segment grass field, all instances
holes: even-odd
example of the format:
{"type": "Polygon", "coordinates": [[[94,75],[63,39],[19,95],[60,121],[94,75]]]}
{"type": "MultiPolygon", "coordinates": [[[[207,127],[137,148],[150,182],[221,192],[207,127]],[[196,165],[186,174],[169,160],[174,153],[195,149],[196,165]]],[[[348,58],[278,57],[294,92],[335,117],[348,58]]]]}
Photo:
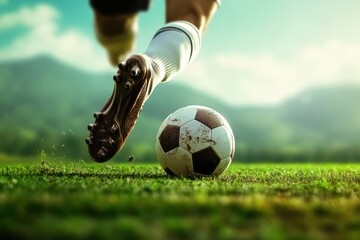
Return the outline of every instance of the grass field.
{"type": "Polygon", "coordinates": [[[91,164],[83,162],[71,163],[51,163],[43,160],[39,163],[0,165],[0,239],[16,238],[49,239],[66,239],[80,238],[103,239],[274,239],[360,239],[360,165],[335,165],[297,164],[287,165],[257,164],[250,165],[234,164],[222,175],[217,178],[203,178],[195,179],[171,178],[157,165],[120,164],[115,165],[91,164]]]}

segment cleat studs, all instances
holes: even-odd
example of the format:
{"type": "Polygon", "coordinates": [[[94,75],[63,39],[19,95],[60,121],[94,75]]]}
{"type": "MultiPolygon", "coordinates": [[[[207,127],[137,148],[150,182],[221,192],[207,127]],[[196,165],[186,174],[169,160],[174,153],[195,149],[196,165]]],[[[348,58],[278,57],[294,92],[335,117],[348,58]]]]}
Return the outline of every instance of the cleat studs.
{"type": "Polygon", "coordinates": [[[115,142],[111,137],[109,137],[107,142],[108,146],[112,146],[115,142]]]}
{"type": "Polygon", "coordinates": [[[99,117],[103,114],[100,112],[95,112],[93,116],[94,116],[95,119],[99,119],[99,117]]]}
{"type": "Polygon", "coordinates": [[[125,64],[126,63],[122,62],[118,64],[118,68],[121,72],[122,71],[125,69],[125,64]]]}
{"type": "Polygon", "coordinates": [[[134,83],[131,81],[127,81],[124,86],[126,90],[127,89],[130,89],[133,85],[134,83]]]}
{"type": "Polygon", "coordinates": [[[92,143],[90,139],[91,138],[86,138],[85,141],[87,145],[92,145],[92,143]]]}
{"type": "Polygon", "coordinates": [[[111,132],[115,133],[118,129],[118,128],[117,124],[113,123],[115,124],[112,124],[111,128],[111,132]]]}
{"type": "Polygon", "coordinates": [[[103,141],[101,142],[105,145],[103,146],[110,147],[113,145],[114,145],[115,141],[110,137],[106,139],[101,140],[103,141]]]}
{"type": "Polygon", "coordinates": [[[140,72],[140,68],[136,65],[134,66],[133,66],[130,72],[130,73],[132,77],[136,77],[139,76],[140,72]]]}
{"type": "Polygon", "coordinates": [[[97,152],[97,156],[100,158],[104,158],[106,155],[106,149],[103,148],[101,149],[97,152]]]}
{"type": "Polygon", "coordinates": [[[87,127],[87,128],[89,131],[93,131],[95,127],[95,125],[93,124],[89,124],[87,127]]]}

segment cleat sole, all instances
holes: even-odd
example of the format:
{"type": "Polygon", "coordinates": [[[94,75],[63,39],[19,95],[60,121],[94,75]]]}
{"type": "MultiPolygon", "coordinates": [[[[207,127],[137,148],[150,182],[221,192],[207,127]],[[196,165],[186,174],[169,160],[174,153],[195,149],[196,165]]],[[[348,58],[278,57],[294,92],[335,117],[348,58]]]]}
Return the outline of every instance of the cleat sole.
{"type": "Polygon", "coordinates": [[[111,159],[123,146],[127,138],[134,126],[139,115],[146,98],[149,94],[149,83],[151,76],[150,68],[146,59],[143,56],[136,55],[124,62],[119,64],[117,74],[113,76],[114,84],[114,89],[110,98],[101,111],[94,113],[95,123],[87,125],[90,132],[90,136],[86,142],[88,145],[88,150],[92,158],[97,162],[104,162],[111,159]]]}

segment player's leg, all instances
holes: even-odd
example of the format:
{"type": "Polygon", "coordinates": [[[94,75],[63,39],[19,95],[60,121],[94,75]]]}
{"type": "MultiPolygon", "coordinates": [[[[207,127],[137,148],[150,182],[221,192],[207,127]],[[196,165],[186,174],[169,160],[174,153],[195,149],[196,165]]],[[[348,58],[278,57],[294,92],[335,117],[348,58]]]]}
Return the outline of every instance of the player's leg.
{"type": "Polygon", "coordinates": [[[166,0],[166,25],[159,29],[151,41],[145,53],[145,55],[151,58],[159,68],[159,73],[155,82],[155,84],[170,80],[174,77],[196,58],[200,50],[201,44],[201,38],[207,26],[218,7],[219,2],[212,0],[184,0],[180,1],[176,0],[166,0]]]}
{"type": "Polygon", "coordinates": [[[149,6],[150,0],[120,1],[122,0],[89,0],[94,13],[94,25],[96,36],[99,42],[107,51],[111,65],[117,66],[118,62],[124,60],[134,47],[138,28],[138,11],[147,10],[149,6]]]}
{"type": "Polygon", "coordinates": [[[95,160],[100,162],[108,160],[112,157],[121,149],[134,126],[143,105],[157,84],[167,81],[173,78],[191,62],[197,55],[200,49],[201,43],[201,37],[218,5],[215,0],[167,0],[167,23],[154,36],[144,54],[130,56],[127,60],[119,64],[119,69],[116,76],[114,76],[115,85],[113,94],[100,113],[95,114],[95,124],[89,124],[90,136],[87,140],[90,154],[95,160]]]}
{"type": "Polygon", "coordinates": [[[220,6],[221,0],[184,0],[180,1],[176,0],[166,0],[166,22],[182,21],[186,21],[191,23],[198,28],[202,35],[205,32],[206,28],[213,16],[216,11],[220,6]]]}

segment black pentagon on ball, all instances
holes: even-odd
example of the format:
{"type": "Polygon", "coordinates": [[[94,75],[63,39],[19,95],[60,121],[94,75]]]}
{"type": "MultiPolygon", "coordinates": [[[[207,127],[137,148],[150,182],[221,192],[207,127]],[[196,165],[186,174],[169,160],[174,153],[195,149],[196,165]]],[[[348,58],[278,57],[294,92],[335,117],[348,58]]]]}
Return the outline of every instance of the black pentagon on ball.
{"type": "Polygon", "coordinates": [[[216,153],[211,146],[209,147],[204,149],[197,152],[192,155],[193,161],[194,172],[199,174],[208,175],[212,174],[218,165],[221,159],[219,157],[216,153]]]}
{"type": "Polygon", "coordinates": [[[178,126],[169,125],[165,127],[161,134],[159,138],[160,144],[165,153],[166,153],[179,146],[179,141],[180,127],[178,126]]]}
{"type": "Polygon", "coordinates": [[[199,108],[197,111],[195,118],[195,120],[196,120],[202,123],[207,126],[211,129],[213,129],[215,128],[223,125],[223,123],[221,119],[217,114],[215,111],[212,111],[207,109],[203,109],[199,108]]]}

